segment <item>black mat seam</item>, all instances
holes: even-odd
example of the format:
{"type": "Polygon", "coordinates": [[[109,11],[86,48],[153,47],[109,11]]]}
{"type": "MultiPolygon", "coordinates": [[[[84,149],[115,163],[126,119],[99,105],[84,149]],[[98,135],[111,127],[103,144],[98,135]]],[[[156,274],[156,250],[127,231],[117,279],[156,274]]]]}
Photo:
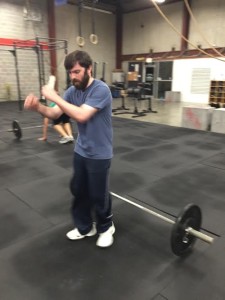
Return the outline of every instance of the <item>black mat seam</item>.
{"type": "Polygon", "coordinates": [[[56,225],[50,221],[49,220],[49,219],[45,217],[47,216],[42,215],[39,210],[38,210],[34,207],[32,206],[17,195],[12,191],[11,192],[10,188],[6,188],[5,190],[6,190],[12,195],[15,197],[22,203],[37,214],[44,219],[52,226],[56,225]]]}
{"type": "Polygon", "coordinates": [[[157,296],[158,297],[159,296],[163,299],[168,300],[168,298],[164,296],[160,293],[156,294],[152,299],[151,297],[151,300],[155,300],[157,296]]]}
{"type": "MultiPolygon", "coordinates": [[[[57,227],[66,226],[70,224],[71,222],[66,221],[56,225],[50,226],[49,227],[39,231],[36,232],[38,233],[33,233],[29,234],[25,237],[21,238],[14,242],[6,244],[8,245],[4,247],[0,247],[0,260],[1,258],[1,251],[4,251],[11,248],[12,247],[16,245],[18,245],[30,240],[36,239],[40,234],[41,237],[41,235],[46,233],[47,235],[47,232],[53,230],[57,229],[57,227]]],[[[66,240],[66,237],[65,238],[66,240]]]]}
{"type": "Polygon", "coordinates": [[[209,167],[216,169],[225,171],[225,165],[223,168],[221,167],[216,166],[211,164],[203,163],[199,162],[199,164],[209,167]]]}

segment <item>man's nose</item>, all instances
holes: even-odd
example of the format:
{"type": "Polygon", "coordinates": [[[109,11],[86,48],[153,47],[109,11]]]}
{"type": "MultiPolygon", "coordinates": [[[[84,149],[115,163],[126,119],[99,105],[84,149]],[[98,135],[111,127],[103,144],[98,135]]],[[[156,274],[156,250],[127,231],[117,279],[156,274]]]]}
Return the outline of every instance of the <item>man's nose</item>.
{"type": "Polygon", "coordinates": [[[77,75],[73,73],[70,73],[70,78],[73,79],[77,78],[77,75]]]}

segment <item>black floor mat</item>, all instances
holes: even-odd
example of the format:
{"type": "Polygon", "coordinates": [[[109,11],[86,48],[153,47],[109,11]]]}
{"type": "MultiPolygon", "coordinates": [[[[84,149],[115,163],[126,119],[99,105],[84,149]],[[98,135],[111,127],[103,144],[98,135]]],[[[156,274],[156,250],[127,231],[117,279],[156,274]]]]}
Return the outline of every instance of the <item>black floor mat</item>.
{"type": "MultiPolygon", "coordinates": [[[[0,139],[0,262],[1,266],[0,277],[1,299],[20,300],[28,299],[37,300],[106,299],[111,300],[149,300],[155,299],[184,300],[188,299],[221,300],[225,299],[224,280],[225,267],[223,261],[224,246],[225,174],[225,135],[151,123],[113,117],[114,137],[114,151],[110,179],[110,189],[114,192],[131,199],[150,208],[161,209],[170,218],[177,215],[185,204],[192,202],[199,205],[203,213],[203,229],[217,235],[213,244],[210,245],[198,240],[189,256],[182,258],[175,257],[170,248],[171,225],[135,207],[113,197],[113,210],[116,229],[114,244],[108,249],[100,249],[95,246],[97,236],[74,242],[68,241],[64,234],[74,226],[70,214],[71,196],[69,185],[72,169],[73,144],[63,145],[58,144],[59,137],[50,129],[48,142],[36,141],[41,133],[41,128],[24,130],[24,137],[18,142],[10,132],[1,132],[0,139]]],[[[22,126],[42,125],[42,117],[37,114],[23,111],[18,112],[18,103],[0,104],[1,114],[1,131],[10,128],[12,119],[18,119],[22,126]]]]}
{"type": "Polygon", "coordinates": [[[79,241],[71,242],[65,238],[65,232],[71,228],[67,225],[58,226],[34,237],[0,252],[1,267],[4,272],[0,272],[0,287],[2,299],[19,300],[25,299],[25,295],[29,295],[29,299],[41,299],[70,300],[75,298],[82,300],[90,299],[97,300],[101,299],[118,300],[128,299],[133,300],[140,298],[145,300],[153,298],[157,293],[165,288],[176,276],[177,272],[183,268],[183,264],[191,266],[193,260],[200,256],[203,250],[207,249],[208,245],[197,244],[189,263],[179,259],[172,254],[169,245],[169,228],[156,220],[151,220],[143,213],[136,213],[136,209],[119,202],[115,206],[115,224],[116,228],[115,241],[112,247],[108,249],[100,249],[95,245],[96,237],[87,238],[79,241]],[[10,288],[5,287],[11,282],[10,288]]]}

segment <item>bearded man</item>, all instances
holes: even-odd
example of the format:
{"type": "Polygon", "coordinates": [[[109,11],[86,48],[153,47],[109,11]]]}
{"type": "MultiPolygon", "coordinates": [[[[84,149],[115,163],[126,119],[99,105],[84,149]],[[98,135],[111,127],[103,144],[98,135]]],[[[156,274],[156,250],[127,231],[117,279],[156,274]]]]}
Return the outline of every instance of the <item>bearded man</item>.
{"type": "Polygon", "coordinates": [[[78,134],[74,149],[73,164],[73,175],[70,184],[70,189],[73,196],[73,200],[71,209],[73,221],[75,227],[65,235],[71,240],[77,240],[98,234],[96,245],[100,247],[108,247],[112,245],[114,240],[113,236],[115,229],[112,219],[112,202],[109,190],[109,174],[113,150],[112,142],[113,136],[111,113],[112,111],[112,96],[109,88],[103,81],[92,78],[92,60],[87,52],[77,50],[67,55],[64,62],[65,68],[69,74],[72,85],[65,92],[63,98],[58,95],[57,92],[47,85],[42,88],[42,95],[47,99],[55,103],[55,107],[48,107],[40,103],[37,97],[32,94],[28,95],[24,104],[24,109],[36,111],[48,118],[52,119],[56,119],[64,113],[77,122],[78,134]]]}

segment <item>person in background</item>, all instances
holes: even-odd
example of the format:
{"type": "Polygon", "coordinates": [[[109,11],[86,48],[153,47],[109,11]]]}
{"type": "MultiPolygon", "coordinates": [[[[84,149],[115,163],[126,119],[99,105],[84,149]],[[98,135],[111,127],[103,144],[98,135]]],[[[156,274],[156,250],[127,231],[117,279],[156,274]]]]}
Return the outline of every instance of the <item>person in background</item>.
{"type": "MultiPolygon", "coordinates": [[[[61,138],[59,141],[60,144],[64,144],[69,143],[74,141],[73,133],[72,132],[72,128],[70,123],[70,119],[66,114],[62,114],[58,119],[54,120],[53,121],[53,127],[57,132],[60,136],[61,138]]],[[[39,137],[38,140],[43,141],[47,141],[47,132],[49,123],[49,119],[45,117],[44,116],[43,125],[43,135],[40,139],[39,137]]],[[[53,102],[49,104],[50,107],[54,107],[56,105],[53,102]]]]}
{"type": "Polygon", "coordinates": [[[47,134],[48,130],[49,120],[48,118],[44,117],[43,122],[43,127],[42,134],[43,132],[42,137],[38,138],[39,141],[47,141],[47,134]]]}
{"type": "Polygon", "coordinates": [[[78,240],[98,234],[96,245],[100,247],[108,247],[112,245],[114,240],[115,227],[113,223],[112,204],[111,195],[109,191],[109,177],[113,148],[112,143],[113,139],[112,118],[111,114],[112,108],[112,96],[109,88],[105,82],[92,78],[92,60],[88,53],[84,51],[77,50],[67,55],[64,62],[64,65],[70,77],[72,84],[65,92],[63,99],[51,88],[47,85],[42,88],[42,95],[56,104],[54,107],[47,107],[40,103],[37,97],[32,94],[28,95],[25,101],[24,108],[35,111],[51,119],[56,119],[64,113],[77,122],[78,134],[74,150],[73,166],[74,172],[70,184],[70,189],[74,197],[71,210],[75,228],[67,233],[67,238],[71,240],[78,240]]]}

